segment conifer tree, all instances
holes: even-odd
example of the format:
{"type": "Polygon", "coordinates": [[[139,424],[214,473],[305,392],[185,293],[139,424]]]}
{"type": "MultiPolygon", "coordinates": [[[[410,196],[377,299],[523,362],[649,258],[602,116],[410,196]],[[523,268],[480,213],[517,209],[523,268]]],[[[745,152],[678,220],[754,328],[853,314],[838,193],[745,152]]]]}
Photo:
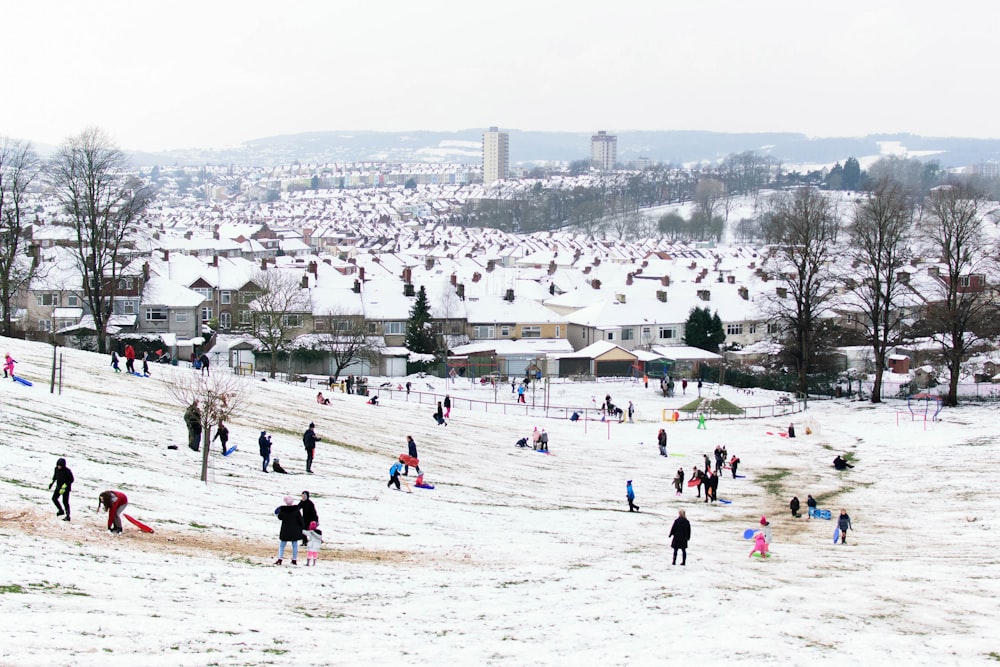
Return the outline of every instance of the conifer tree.
{"type": "Polygon", "coordinates": [[[418,291],[408,319],[405,340],[405,346],[412,352],[424,354],[437,354],[437,342],[431,324],[431,315],[425,287],[421,286],[418,291]]]}

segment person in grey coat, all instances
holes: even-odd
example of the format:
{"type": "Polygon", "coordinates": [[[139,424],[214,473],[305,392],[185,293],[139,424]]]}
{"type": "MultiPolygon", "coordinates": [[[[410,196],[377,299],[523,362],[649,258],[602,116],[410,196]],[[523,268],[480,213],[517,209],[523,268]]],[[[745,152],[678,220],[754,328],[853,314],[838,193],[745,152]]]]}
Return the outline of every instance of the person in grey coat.
{"type": "Polygon", "coordinates": [[[845,509],[841,509],[839,518],[838,519],[838,526],[840,533],[840,544],[846,544],[846,534],[848,530],[852,530],[851,520],[845,509]]]}

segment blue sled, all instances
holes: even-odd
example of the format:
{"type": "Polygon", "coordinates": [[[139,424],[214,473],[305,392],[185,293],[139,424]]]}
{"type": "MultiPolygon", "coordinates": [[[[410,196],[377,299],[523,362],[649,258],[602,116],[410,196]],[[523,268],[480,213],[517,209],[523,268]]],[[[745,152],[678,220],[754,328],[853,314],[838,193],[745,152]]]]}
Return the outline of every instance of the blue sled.
{"type": "Polygon", "coordinates": [[[722,499],[718,499],[718,502],[725,504],[732,504],[732,501],[730,500],[722,499]]]}
{"type": "Polygon", "coordinates": [[[33,386],[33,383],[23,378],[15,376],[13,376],[13,380],[17,382],[30,387],[33,386]]]}
{"type": "Polygon", "coordinates": [[[236,445],[232,447],[227,449],[223,454],[223,456],[228,456],[238,449],[236,445]]]}
{"type": "Polygon", "coordinates": [[[755,534],[756,530],[752,528],[747,528],[743,533],[743,537],[748,540],[752,538],[753,538],[754,534],[755,534]]]}

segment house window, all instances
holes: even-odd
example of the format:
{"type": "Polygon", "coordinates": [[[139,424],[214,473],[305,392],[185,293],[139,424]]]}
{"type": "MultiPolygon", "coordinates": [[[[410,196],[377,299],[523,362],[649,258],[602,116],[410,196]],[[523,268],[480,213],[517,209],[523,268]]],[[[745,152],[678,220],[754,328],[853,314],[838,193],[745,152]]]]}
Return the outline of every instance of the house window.
{"type": "Polygon", "coordinates": [[[167,321],[167,313],[166,309],[162,308],[146,308],[146,321],[167,321]]]}
{"type": "Polygon", "coordinates": [[[43,331],[47,332],[52,330],[52,321],[48,319],[39,319],[38,322],[38,331],[43,331]]]}
{"type": "Polygon", "coordinates": [[[350,331],[351,321],[347,319],[339,319],[334,322],[334,330],[339,333],[344,333],[350,331]]]}
{"type": "Polygon", "coordinates": [[[452,335],[458,335],[462,333],[462,327],[460,322],[449,322],[449,330],[452,335]]]}
{"type": "Polygon", "coordinates": [[[541,333],[540,326],[521,326],[521,338],[541,338],[541,333]]]}
{"type": "Polygon", "coordinates": [[[378,335],[379,322],[368,322],[368,333],[372,335],[378,335]]]}
{"type": "Polygon", "coordinates": [[[314,329],[317,331],[326,331],[327,327],[327,320],[324,318],[314,318],[314,329]]]}
{"type": "Polygon", "coordinates": [[[79,307],[79,297],[74,294],[68,294],[67,297],[67,307],[79,307]]]}
{"type": "Polygon", "coordinates": [[[606,334],[606,340],[611,341],[615,340],[614,339],[614,332],[609,330],[606,334]]]}
{"type": "Polygon", "coordinates": [[[231,328],[232,320],[231,314],[227,311],[220,313],[220,327],[224,330],[228,330],[231,328]]]}
{"type": "Polygon", "coordinates": [[[558,325],[555,328],[555,337],[557,338],[561,338],[561,327],[562,326],[558,325]]]}
{"type": "Polygon", "coordinates": [[[180,323],[186,323],[188,320],[188,313],[185,311],[179,311],[175,313],[175,322],[180,323]]]}
{"type": "Polygon", "coordinates": [[[252,311],[248,309],[243,310],[239,311],[239,320],[240,324],[244,325],[248,325],[252,324],[252,311]]]}
{"type": "Polygon", "coordinates": [[[735,335],[743,335],[743,323],[737,323],[735,324],[726,324],[726,334],[730,336],[735,335]]]}
{"type": "Polygon", "coordinates": [[[479,325],[473,328],[473,336],[477,339],[491,339],[495,337],[495,326],[479,325]]]}
{"type": "Polygon", "coordinates": [[[203,300],[212,300],[212,288],[192,288],[192,290],[202,296],[203,300]]]}
{"type": "Polygon", "coordinates": [[[118,290],[133,290],[133,278],[120,278],[118,281],[118,290]]]}
{"type": "Polygon", "coordinates": [[[634,340],[634,328],[626,328],[621,330],[621,340],[625,341],[626,340],[634,340]]]}
{"type": "Polygon", "coordinates": [[[392,321],[390,322],[386,322],[384,326],[384,333],[387,335],[401,335],[405,333],[405,322],[401,321],[392,321]]]}
{"type": "Polygon", "coordinates": [[[122,302],[122,313],[126,315],[133,315],[137,313],[137,301],[127,300],[122,302]]]}
{"type": "Polygon", "coordinates": [[[201,315],[201,321],[206,322],[212,319],[213,315],[213,309],[210,307],[204,307],[200,309],[201,315]]]}
{"type": "Polygon", "coordinates": [[[659,339],[672,339],[676,337],[676,333],[674,328],[666,327],[659,327],[659,339]]]}
{"type": "Polygon", "coordinates": [[[36,295],[37,305],[40,306],[59,306],[59,295],[55,293],[45,293],[36,295]]]}
{"type": "Polygon", "coordinates": [[[220,291],[220,303],[224,305],[231,304],[231,298],[232,294],[231,291],[220,291]]]}
{"type": "Polygon", "coordinates": [[[257,298],[257,293],[249,291],[247,292],[239,292],[239,302],[242,304],[249,304],[257,298]]]}
{"type": "Polygon", "coordinates": [[[758,325],[755,323],[753,323],[748,326],[748,333],[752,335],[757,333],[758,325]]]}
{"type": "Polygon", "coordinates": [[[767,334],[777,334],[779,331],[779,324],[774,322],[769,322],[767,325],[767,334]]]}
{"type": "Polygon", "coordinates": [[[500,337],[510,337],[511,328],[509,325],[502,325],[500,328],[500,337]]]}
{"type": "Polygon", "coordinates": [[[284,326],[289,327],[302,327],[302,315],[293,313],[294,314],[286,314],[282,316],[282,321],[284,326]]]}
{"type": "Polygon", "coordinates": [[[959,276],[958,283],[960,287],[966,288],[970,286],[971,280],[970,276],[966,275],[967,276],[959,276]]]}

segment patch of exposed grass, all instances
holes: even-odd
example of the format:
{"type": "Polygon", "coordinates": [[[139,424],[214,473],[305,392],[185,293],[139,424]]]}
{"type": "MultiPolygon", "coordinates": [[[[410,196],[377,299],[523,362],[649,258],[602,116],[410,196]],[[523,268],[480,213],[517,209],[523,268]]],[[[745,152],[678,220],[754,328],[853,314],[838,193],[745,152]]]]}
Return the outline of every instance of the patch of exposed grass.
{"type": "Polygon", "coordinates": [[[21,586],[17,584],[10,585],[0,585],[0,594],[13,593],[26,593],[25,589],[21,586]]]}
{"type": "Polygon", "coordinates": [[[781,480],[791,474],[791,471],[787,469],[775,469],[771,471],[757,476],[757,480],[763,485],[767,493],[773,495],[780,496],[784,495],[783,486],[781,480]]]}
{"type": "Polygon", "coordinates": [[[34,488],[34,486],[22,480],[13,478],[3,478],[2,481],[9,483],[13,485],[28,488],[34,488]]]}

